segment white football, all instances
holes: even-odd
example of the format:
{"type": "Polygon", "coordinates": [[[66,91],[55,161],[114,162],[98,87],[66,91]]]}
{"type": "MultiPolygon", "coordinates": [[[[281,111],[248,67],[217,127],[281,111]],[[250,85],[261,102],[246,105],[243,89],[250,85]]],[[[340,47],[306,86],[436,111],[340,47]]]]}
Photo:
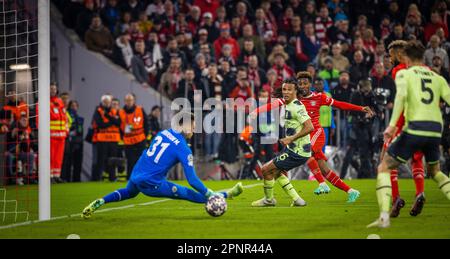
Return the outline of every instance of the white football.
{"type": "Polygon", "coordinates": [[[214,196],[209,197],[205,205],[205,208],[208,213],[209,214],[214,217],[218,217],[222,215],[226,212],[227,208],[227,203],[225,198],[221,196],[217,195],[212,195],[214,196]]]}

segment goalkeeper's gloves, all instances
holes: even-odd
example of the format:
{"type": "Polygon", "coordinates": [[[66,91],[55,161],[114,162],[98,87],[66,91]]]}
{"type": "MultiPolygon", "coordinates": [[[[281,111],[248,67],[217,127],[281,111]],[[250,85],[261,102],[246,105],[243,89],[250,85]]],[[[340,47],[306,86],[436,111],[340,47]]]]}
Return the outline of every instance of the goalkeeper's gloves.
{"type": "Polygon", "coordinates": [[[217,192],[212,191],[214,190],[208,189],[205,195],[207,198],[208,198],[212,196],[218,196],[222,197],[225,195],[221,194],[223,193],[217,192]]]}

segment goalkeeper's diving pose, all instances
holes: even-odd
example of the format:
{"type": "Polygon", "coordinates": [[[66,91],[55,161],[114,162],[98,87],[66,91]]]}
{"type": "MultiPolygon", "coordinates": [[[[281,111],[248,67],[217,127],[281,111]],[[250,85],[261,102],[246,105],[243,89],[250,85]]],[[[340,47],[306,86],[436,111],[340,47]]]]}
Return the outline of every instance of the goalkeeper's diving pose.
{"type": "Polygon", "coordinates": [[[154,137],[149,148],[144,151],[133,169],[130,179],[126,187],[115,191],[101,198],[94,201],[85,208],[82,213],[82,217],[86,219],[91,217],[94,211],[106,203],[122,201],[136,197],[140,193],[153,197],[165,197],[175,199],[182,199],[197,203],[205,203],[210,196],[215,195],[220,195],[226,198],[231,198],[240,195],[243,191],[242,183],[238,183],[231,189],[225,192],[217,193],[205,187],[196,174],[194,168],[192,152],[187,144],[187,140],[191,138],[195,129],[194,114],[182,112],[178,115],[183,119],[179,126],[172,129],[164,130],[154,137]],[[179,162],[182,164],[188,182],[194,189],[188,188],[165,180],[170,169],[179,162]]]}

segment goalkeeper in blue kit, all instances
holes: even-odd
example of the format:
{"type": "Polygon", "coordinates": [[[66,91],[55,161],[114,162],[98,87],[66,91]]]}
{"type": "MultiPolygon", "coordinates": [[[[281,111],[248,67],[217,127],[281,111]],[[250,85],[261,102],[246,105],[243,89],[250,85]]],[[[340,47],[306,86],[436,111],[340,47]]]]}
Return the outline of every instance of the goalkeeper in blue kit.
{"type": "Polygon", "coordinates": [[[143,152],[140,158],[133,169],[131,177],[126,187],[115,191],[101,198],[94,201],[85,208],[82,213],[82,217],[86,219],[91,217],[94,211],[106,203],[122,201],[136,197],[140,193],[153,197],[163,197],[186,200],[197,203],[205,203],[210,196],[215,195],[220,195],[226,198],[231,198],[240,195],[243,191],[242,183],[238,183],[231,189],[226,192],[216,193],[206,187],[197,176],[194,169],[193,155],[186,141],[192,137],[195,128],[194,115],[190,113],[178,113],[183,119],[181,124],[178,128],[165,130],[154,137],[149,148],[143,152]],[[170,169],[179,162],[182,164],[187,181],[194,189],[188,188],[165,180],[170,169]]]}

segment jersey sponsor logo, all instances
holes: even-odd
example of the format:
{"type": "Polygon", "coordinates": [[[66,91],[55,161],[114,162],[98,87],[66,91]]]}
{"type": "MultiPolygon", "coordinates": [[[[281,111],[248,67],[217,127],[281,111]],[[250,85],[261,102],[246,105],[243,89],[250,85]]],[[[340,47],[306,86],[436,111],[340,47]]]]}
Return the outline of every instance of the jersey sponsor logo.
{"type": "Polygon", "coordinates": [[[317,102],[316,101],[312,101],[310,102],[311,106],[316,106],[317,102]]]}
{"type": "Polygon", "coordinates": [[[189,166],[193,166],[193,155],[191,154],[189,154],[187,158],[188,160],[188,164],[189,166]]]}

